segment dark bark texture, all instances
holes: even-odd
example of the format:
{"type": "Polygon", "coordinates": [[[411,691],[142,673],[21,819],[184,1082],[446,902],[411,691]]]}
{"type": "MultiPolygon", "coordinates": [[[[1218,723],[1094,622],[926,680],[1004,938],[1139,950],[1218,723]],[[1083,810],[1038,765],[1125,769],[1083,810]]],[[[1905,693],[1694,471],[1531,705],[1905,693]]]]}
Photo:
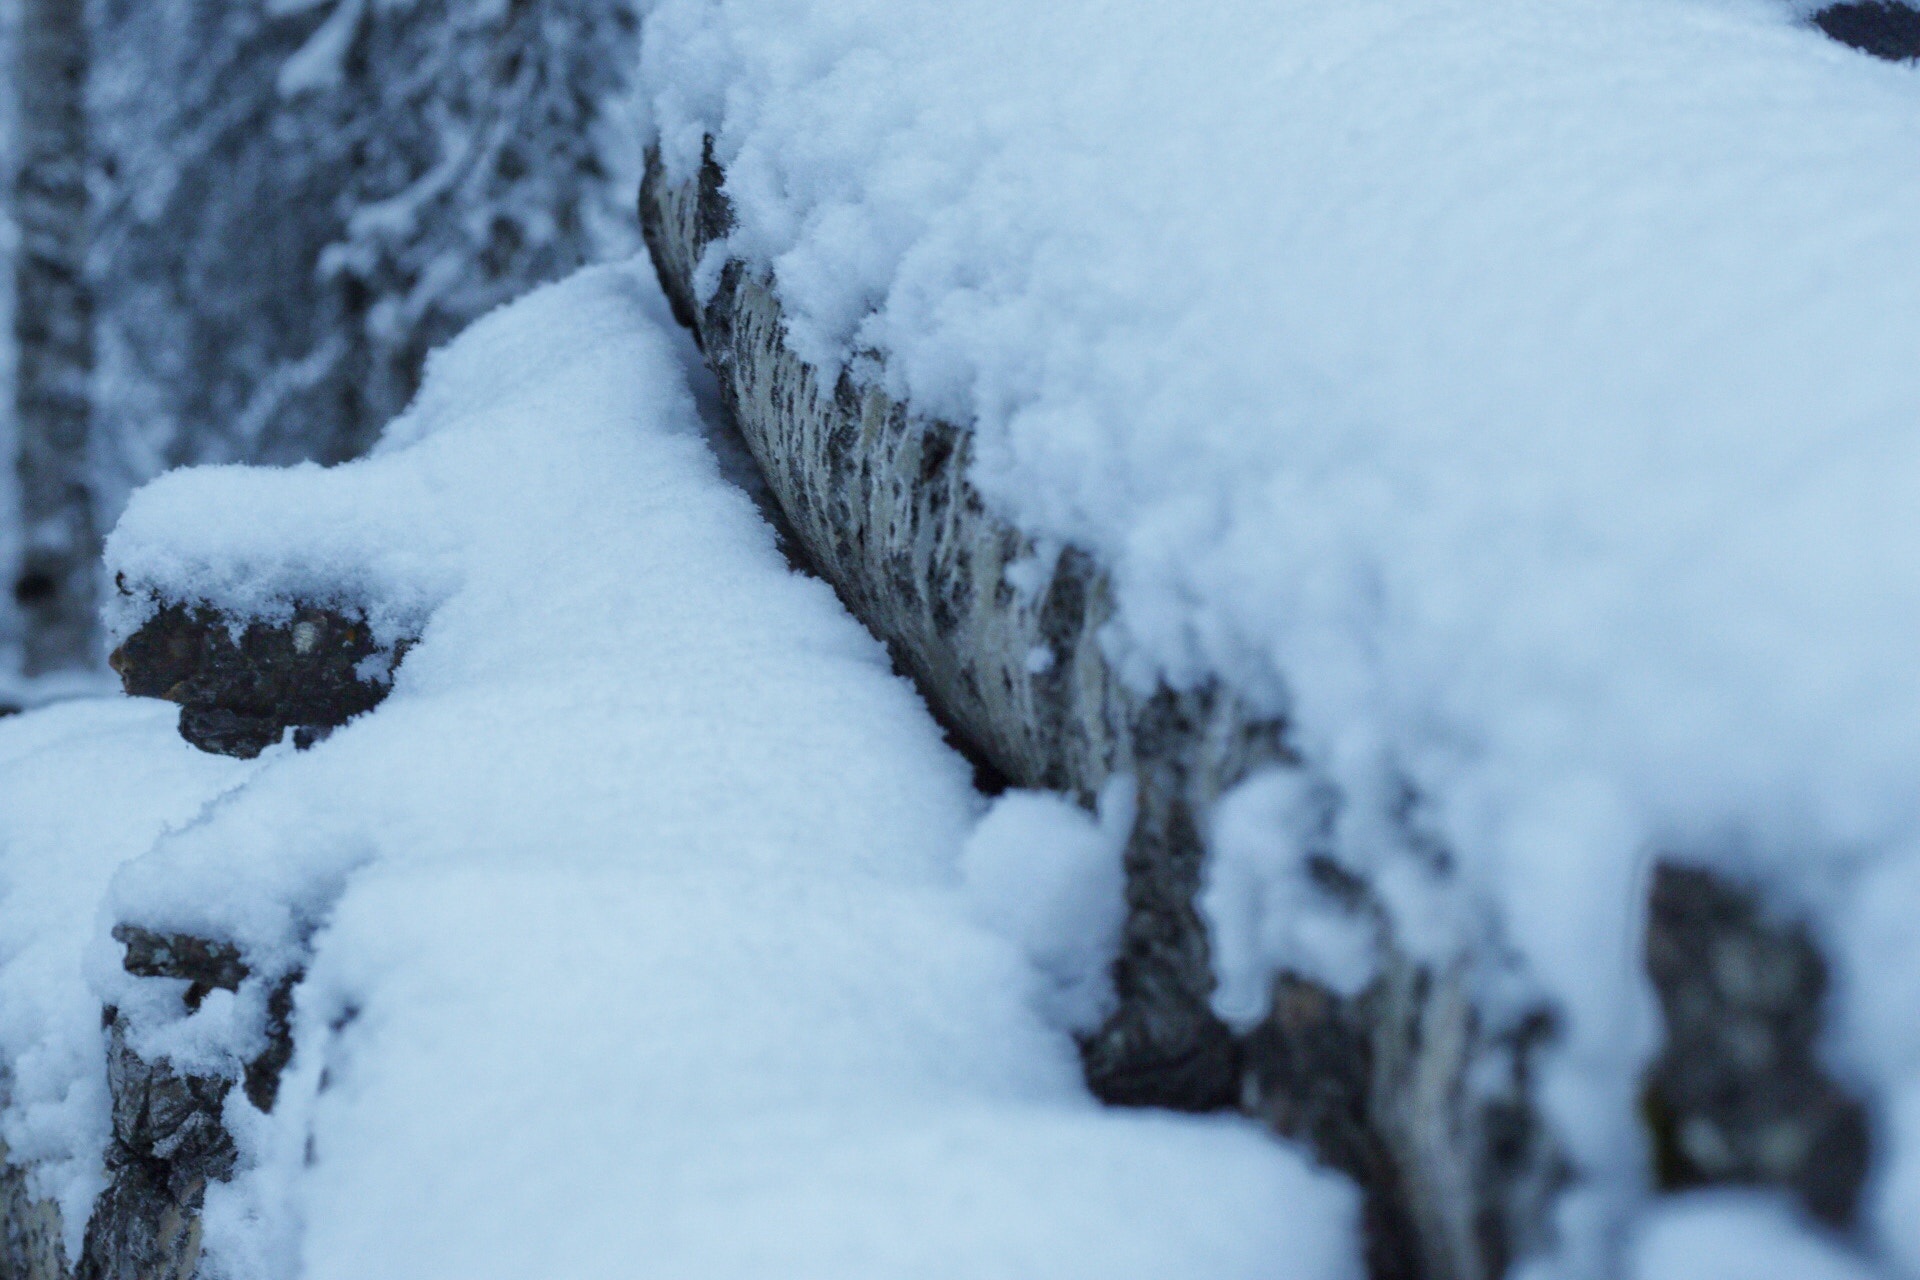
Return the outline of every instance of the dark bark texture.
{"type": "Polygon", "coordinates": [[[1888,61],[1906,61],[1920,58],[1920,10],[1903,3],[1890,3],[1885,0],[1867,0],[1832,5],[1815,14],[1813,20],[1817,27],[1834,40],[1888,61]]]}
{"type": "Polygon", "coordinates": [[[108,1076],[113,1105],[113,1138],[107,1154],[109,1185],[94,1208],[73,1280],[191,1280],[196,1275],[200,1249],[200,1212],[207,1184],[231,1176],[235,1152],[220,1115],[232,1082],[218,1077],[199,1077],[176,1072],[168,1060],[145,1061],[128,1046],[122,1018],[108,1010],[108,1076]]]}
{"type": "Polygon", "coordinates": [[[110,661],[129,695],[162,698],[180,704],[180,735],[201,750],[250,759],[294,729],[296,745],[306,747],[352,717],[371,709],[385,697],[406,644],[382,651],[363,619],[332,609],[301,605],[282,623],[236,620],[204,606],[168,603],[114,651],[110,661]]]}
{"type": "Polygon", "coordinates": [[[1849,1224],[1867,1174],[1870,1129],[1865,1108],[1836,1084],[1817,1058],[1827,980],[1824,962],[1807,929],[1797,921],[1769,918],[1756,892],[1699,869],[1663,864],[1655,872],[1646,947],[1648,971],[1660,1000],[1667,1030],[1665,1047],[1649,1073],[1642,1102],[1652,1134],[1658,1183],[1668,1190],[1707,1185],[1775,1186],[1789,1190],[1813,1216],[1837,1228],[1849,1224]]]}
{"type": "MultiPolygon", "coordinates": [[[[201,1212],[208,1184],[231,1178],[237,1154],[222,1113],[236,1082],[256,1109],[272,1111],[281,1073],[290,1058],[293,993],[303,974],[297,970],[276,980],[268,994],[265,1050],[232,1077],[181,1073],[167,1058],[145,1059],[131,1047],[126,1020],[112,1007],[102,1013],[112,1120],[111,1138],[105,1156],[108,1185],[94,1204],[79,1258],[69,1265],[61,1244],[61,1219],[56,1206],[30,1197],[24,1169],[0,1166],[0,1209],[5,1215],[5,1236],[0,1242],[0,1280],[192,1280],[200,1274],[201,1212]]],[[[125,946],[124,968],[134,976],[180,983],[184,1010],[194,1010],[213,989],[236,991],[252,972],[232,943],[120,924],[113,936],[125,946]]]]}

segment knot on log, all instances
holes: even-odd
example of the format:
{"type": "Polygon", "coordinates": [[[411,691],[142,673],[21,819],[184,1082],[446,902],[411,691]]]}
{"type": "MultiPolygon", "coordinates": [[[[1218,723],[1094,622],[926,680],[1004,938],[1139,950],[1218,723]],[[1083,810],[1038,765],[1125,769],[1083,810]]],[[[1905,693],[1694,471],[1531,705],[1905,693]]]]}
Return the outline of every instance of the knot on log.
{"type": "Polygon", "coordinates": [[[363,618],[335,609],[300,604],[286,621],[241,620],[206,606],[167,603],[116,649],[109,660],[129,695],[161,698],[180,704],[180,735],[202,751],[250,759],[294,729],[296,747],[306,748],[349,719],[373,708],[385,697],[408,642],[383,650],[363,618]]]}

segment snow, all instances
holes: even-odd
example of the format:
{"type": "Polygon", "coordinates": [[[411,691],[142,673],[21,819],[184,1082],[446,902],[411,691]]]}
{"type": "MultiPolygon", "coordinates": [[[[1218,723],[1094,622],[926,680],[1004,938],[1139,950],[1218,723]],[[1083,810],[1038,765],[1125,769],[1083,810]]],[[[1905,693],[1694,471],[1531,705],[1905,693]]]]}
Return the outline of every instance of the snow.
{"type": "Polygon", "coordinates": [[[1115,1006],[1108,970],[1117,951],[1125,914],[1123,852],[1131,831],[1137,795],[1132,777],[1121,775],[1104,787],[1095,816],[1053,793],[1014,790],[1002,795],[975,827],[961,850],[960,869],[972,914],[979,923],[1019,947],[1048,984],[1039,996],[1044,1011],[1065,1030],[1090,1032],[1098,1028],[1115,1006]]]}
{"type": "MultiPolygon", "coordinates": [[[[883,352],[885,389],[927,413],[974,424],[977,485],[1028,535],[1087,547],[1113,575],[1120,607],[1109,652],[1135,680],[1186,686],[1215,675],[1290,721],[1310,778],[1338,797],[1327,855],[1383,885],[1408,946],[1441,956],[1495,928],[1565,1015],[1540,1088],[1588,1178],[1565,1201],[1563,1269],[1601,1269],[1645,1176],[1633,1109],[1638,1069],[1659,1036],[1637,949],[1648,859],[1664,853],[1751,872],[1828,934],[1842,933],[1877,870],[1920,860],[1920,683],[1911,678],[1920,589],[1911,514],[1920,506],[1920,79],[1821,37],[1799,5],[1741,0],[1241,0],[1194,7],[1129,0],[961,0],[936,6],[849,0],[653,0],[643,32],[641,84],[670,178],[690,176],[710,135],[737,222],[696,276],[709,289],[729,256],[771,272],[798,352],[831,368],[864,351],[883,352]],[[1419,852],[1446,848],[1454,879],[1426,884],[1419,852]],[[1404,827],[1389,819],[1409,784],[1419,803],[1404,827]]],[[[1300,841],[1280,838],[1215,881],[1214,920],[1242,920],[1223,960],[1224,1013],[1246,1015],[1263,965],[1313,962],[1295,927],[1300,841]]],[[[1920,963],[1909,946],[1837,973],[1849,1031],[1837,1046],[1878,1100],[1920,1090],[1908,1029],[1882,1035],[1879,990],[1911,992],[1920,963]]],[[[1880,1219],[1885,1246],[1907,1238],[1920,1176],[1902,1174],[1880,1219]]],[[[1878,1149],[1887,1169],[1920,1167],[1920,1131],[1878,1149]]],[[[1331,945],[1317,972],[1351,980],[1351,950],[1331,945]]],[[[1916,876],[1903,872],[1893,915],[1920,910],[1916,876]]]]}
{"type": "Polygon", "coordinates": [[[1647,1217],[1635,1243],[1631,1280],[1870,1280],[1872,1273],[1836,1243],[1807,1230],[1784,1205],[1760,1193],[1722,1191],[1679,1196],[1647,1217]]]}
{"type": "Polygon", "coordinates": [[[137,1050],[229,1076],[261,1048],[267,989],[298,970],[293,1058],[270,1116],[233,1090],[224,1117],[240,1148],[240,1173],[208,1191],[204,1247],[209,1280],[660,1276],[725,1277],[1343,1278],[1357,1276],[1354,1190],[1245,1121],[1105,1111],[1088,1098],[1055,998],[1063,975],[1084,985],[1110,948],[1122,797],[1096,822],[1030,796],[986,808],[914,692],[821,582],[792,573],[747,494],[725,482],[699,424],[665,303],[645,266],[591,270],[487,317],[432,360],[421,396],[368,459],[331,469],[207,468],[170,473],[135,495],[107,550],[132,593],[117,625],[136,625],[149,590],[272,618],[294,597],[360,602],[389,626],[417,631],[386,702],[304,753],[282,743],[248,765],[199,757],[200,791],[175,784],[164,820],[96,803],[88,827],[71,820],[77,786],[102,793],[193,754],[164,731],[167,708],[82,704],[0,722],[0,747],[80,779],[0,808],[0,873],[20,880],[57,830],[91,871],[57,873],[62,904],[34,971],[59,976],[39,997],[62,1026],[76,1116],[8,1109],[8,1135],[73,1157],[35,1176],[77,1206],[97,1183],[99,1004],[118,1006],[137,1050]],[[116,920],[239,942],[252,976],[187,1013],[174,984],[119,973],[106,932],[116,920]],[[72,760],[37,745],[68,724],[72,760]]]}
{"type": "Polygon", "coordinates": [[[1357,995],[1375,974],[1371,931],[1313,879],[1312,859],[1328,857],[1334,817],[1333,796],[1297,771],[1270,769],[1238,785],[1214,808],[1208,840],[1209,854],[1200,901],[1219,984],[1213,1000],[1216,1010],[1245,1030],[1259,1023],[1268,1012],[1273,974],[1285,970],[1316,975],[1341,995],[1357,995]]]}

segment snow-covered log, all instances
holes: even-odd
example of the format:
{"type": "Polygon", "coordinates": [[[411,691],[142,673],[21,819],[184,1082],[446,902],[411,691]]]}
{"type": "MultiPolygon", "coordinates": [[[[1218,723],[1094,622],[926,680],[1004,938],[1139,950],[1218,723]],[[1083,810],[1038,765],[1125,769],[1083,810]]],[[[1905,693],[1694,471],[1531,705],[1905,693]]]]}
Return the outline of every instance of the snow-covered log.
{"type": "MultiPolygon", "coordinates": [[[[969,479],[971,432],[888,397],[871,365],[825,375],[794,352],[773,283],[738,260],[722,264],[704,298],[695,281],[710,248],[732,229],[723,176],[710,151],[695,179],[672,183],[654,154],[640,201],[648,245],[677,315],[696,335],[734,416],[807,560],[880,636],[969,745],[1016,785],[1068,791],[1089,806],[1117,774],[1136,780],[1139,811],[1127,852],[1129,914],[1114,974],[1120,1008],[1081,1048],[1090,1084],[1110,1102],[1191,1108],[1240,1107],[1357,1178],[1368,1195],[1366,1252],[1373,1276],[1476,1280],[1499,1276],[1551,1240],[1554,1199],[1584,1173],[1568,1161],[1533,1097],[1533,1054],[1555,1036],[1558,1012],[1546,1001],[1496,1011],[1480,1003],[1504,958],[1498,937],[1438,965],[1399,945],[1382,887],[1320,862],[1315,888],[1367,927],[1377,964],[1372,982],[1346,993],[1283,971],[1253,1024],[1232,1031],[1209,1007],[1216,988],[1207,923],[1196,906],[1209,844],[1221,844],[1222,798],[1242,783],[1295,770],[1284,721],[1260,714],[1218,680],[1183,692],[1127,680],[1102,645],[1115,594],[1099,563],[1075,547],[1042,547],[992,513],[969,479]]],[[[1759,891],[1682,863],[1662,862],[1653,878],[1646,941],[1648,976],[1666,1015],[1667,1047],[1648,1073],[1641,1106],[1659,1189],[1749,1184],[1789,1189],[1813,1215],[1839,1226],[1851,1221],[1867,1166],[1866,1112],[1826,1074],[1814,1050],[1824,1022],[1825,966],[1804,925],[1779,922],[1759,891]]]]}
{"type": "Polygon", "coordinates": [[[1369,888],[1326,865],[1322,890],[1379,931],[1381,978],[1356,997],[1304,982],[1277,983],[1269,1014],[1250,1035],[1236,1036],[1212,1011],[1208,932],[1198,910],[1206,827],[1220,797],[1259,771],[1291,766],[1284,722],[1257,714],[1220,683],[1182,692],[1130,684],[1105,656],[1101,630],[1113,617],[1112,588],[1097,563],[1075,548],[1045,549],[989,513],[968,477],[972,449],[966,428],[920,415],[851,372],[826,378],[788,348],[780,303],[765,280],[731,263],[708,301],[698,301],[692,275],[704,252],[730,225],[720,169],[709,161],[694,182],[669,184],[655,155],[641,195],[642,227],[677,316],[695,332],[736,420],[810,563],[879,636],[971,746],[1016,785],[1068,791],[1089,805],[1116,774],[1134,778],[1139,808],[1126,856],[1129,912],[1114,973],[1120,1009],[1081,1046],[1090,1085],[1109,1102],[1200,1110],[1237,1106],[1310,1143],[1367,1187],[1369,1260],[1376,1276],[1490,1277],[1536,1241],[1565,1168],[1526,1097],[1527,1057],[1549,1024],[1544,1009],[1496,1028],[1470,1004],[1465,968],[1433,969],[1399,950],[1369,888]]]}

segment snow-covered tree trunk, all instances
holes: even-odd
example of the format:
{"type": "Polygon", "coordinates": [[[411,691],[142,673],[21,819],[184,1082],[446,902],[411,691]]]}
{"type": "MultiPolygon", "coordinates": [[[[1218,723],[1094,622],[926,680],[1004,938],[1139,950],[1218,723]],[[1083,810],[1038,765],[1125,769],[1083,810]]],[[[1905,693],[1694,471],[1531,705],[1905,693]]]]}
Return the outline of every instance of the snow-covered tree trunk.
{"type": "Polygon", "coordinates": [[[24,668],[29,675],[90,665],[95,657],[95,570],[99,541],[89,486],[90,382],[93,365],[92,305],[85,273],[89,216],[87,185],[88,133],[85,105],[88,44],[83,0],[22,0],[17,40],[18,164],[14,187],[14,215],[18,230],[14,332],[17,348],[15,394],[23,551],[13,589],[24,618],[24,668]]]}

